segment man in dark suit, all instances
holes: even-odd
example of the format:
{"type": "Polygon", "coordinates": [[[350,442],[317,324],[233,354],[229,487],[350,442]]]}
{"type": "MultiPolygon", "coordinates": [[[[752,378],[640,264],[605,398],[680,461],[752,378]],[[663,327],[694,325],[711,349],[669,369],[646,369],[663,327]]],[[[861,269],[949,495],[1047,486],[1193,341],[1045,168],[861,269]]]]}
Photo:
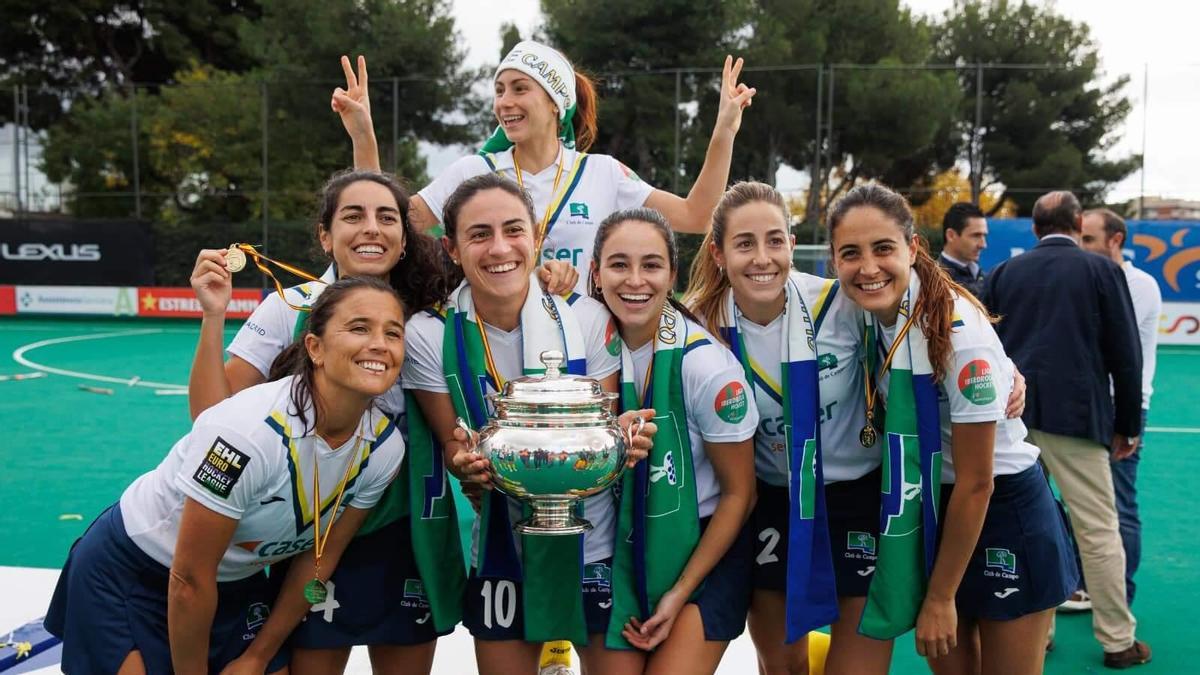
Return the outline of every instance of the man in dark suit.
{"type": "Polygon", "coordinates": [[[996,329],[1008,354],[1027,379],[1027,401],[1023,417],[1032,442],[1042,450],[1042,460],[1058,485],[1070,515],[1089,593],[1092,597],[1094,635],[1105,650],[1105,666],[1122,668],[1150,661],[1150,648],[1135,637],[1136,621],[1126,601],[1124,556],[1118,525],[1109,455],[1119,460],[1134,452],[1141,429],[1141,351],[1134,312],[1124,273],[1117,263],[1079,248],[1083,209],[1071,192],[1052,192],[1038,199],[1033,212],[1034,231],[1040,242],[1032,249],[999,265],[986,279],[982,298],[990,310],[1002,318],[996,329]]]}
{"type": "Polygon", "coordinates": [[[943,248],[938,260],[939,266],[946,270],[952,279],[978,297],[981,292],[984,277],[979,264],[980,255],[987,246],[988,226],[983,211],[971,202],[960,202],[952,205],[943,217],[943,248]]]}

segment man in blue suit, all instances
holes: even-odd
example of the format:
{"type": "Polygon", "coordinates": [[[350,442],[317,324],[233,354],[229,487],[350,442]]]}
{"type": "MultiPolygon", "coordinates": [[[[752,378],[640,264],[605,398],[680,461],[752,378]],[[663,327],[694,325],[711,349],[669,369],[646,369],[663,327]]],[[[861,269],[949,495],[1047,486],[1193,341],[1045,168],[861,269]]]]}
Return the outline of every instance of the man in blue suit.
{"type": "Polygon", "coordinates": [[[1123,459],[1135,450],[1142,426],[1141,405],[1142,358],[1136,322],[1125,275],[1117,263],[1081,249],[1082,208],[1074,195],[1066,191],[1046,194],[1035,203],[1032,222],[1039,242],[1034,248],[999,265],[985,281],[982,301],[1002,319],[996,328],[1006,351],[1027,379],[1027,403],[1023,417],[1033,443],[1042,450],[1042,460],[1057,483],[1070,514],[1088,590],[1092,597],[1094,635],[1104,649],[1106,667],[1123,668],[1150,661],[1150,647],[1135,638],[1136,621],[1126,600],[1124,553],[1119,533],[1110,459],[1123,459]]]}

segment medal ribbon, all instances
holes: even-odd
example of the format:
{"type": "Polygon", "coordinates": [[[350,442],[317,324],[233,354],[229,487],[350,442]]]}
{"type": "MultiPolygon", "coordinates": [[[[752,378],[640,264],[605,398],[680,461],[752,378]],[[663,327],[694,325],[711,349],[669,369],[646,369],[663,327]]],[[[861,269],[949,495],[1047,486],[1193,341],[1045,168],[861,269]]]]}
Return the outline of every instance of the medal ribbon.
{"type": "MultiPolygon", "coordinates": [[[[876,371],[880,374],[887,372],[898,350],[899,345],[903,343],[905,338],[921,309],[921,304],[919,301],[916,307],[899,330],[878,371],[870,367],[864,368],[864,390],[866,401],[866,409],[867,427],[874,428],[874,406],[878,391],[875,380],[876,371]]],[[[867,346],[867,354],[871,353],[866,329],[864,331],[864,342],[867,346]]],[[[870,438],[875,438],[873,433],[870,438]]],[[[869,444],[864,443],[868,448],[869,444]]]]}
{"type": "MultiPolygon", "coordinates": [[[[346,486],[352,470],[359,458],[359,445],[357,444],[352,452],[339,488],[337,497],[330,515],[329,522],[323,535],[321,531],[321,505],[319,475],[319,461],[318,452],[314,447],[313,460],[314,538],[313,550],[314,554],[314,579],[305,587],[305,596],[310,602],[320,602],[324,601],[325,590],[324,583],[320,578],[320,563],[337,514],[343,499],[346,486]],[[310,586],[320,586],[320,591],[315,592],[317,599],[314,601],[310,586]]],[[[357,437],[361,439],[361,427],[357,437]]]]}
{"type": "Polygon", "coordinates": [[[290,307],[298,311],[305,312],[311,311],[310,307],[295,305],[289,302],[284,293],[284,289],[281,283],[269,268],[266,263],[272,264],[287,272],[310,282],[326,283],[323,280],[289,264],[267,257],[255,249],[253,245],[248,244],[234,243],[227,248],[240,250],[249,256],[260,270],[271,279],[280,298],[290,307]]]}
{"type": "MultiPolygon", "coordinates": [[[[550,219],[557,201],[560,181],[562,177],[564,166],[562,154],[562,145],[556,158],[556,172],[546,210],[535,232],[535,252],[540,252],[542,245],[547,234],[550,219]]],[[[512,154],[517,183],[524,190],[523,175],[517,159],[515,150],[512,154]]]]}

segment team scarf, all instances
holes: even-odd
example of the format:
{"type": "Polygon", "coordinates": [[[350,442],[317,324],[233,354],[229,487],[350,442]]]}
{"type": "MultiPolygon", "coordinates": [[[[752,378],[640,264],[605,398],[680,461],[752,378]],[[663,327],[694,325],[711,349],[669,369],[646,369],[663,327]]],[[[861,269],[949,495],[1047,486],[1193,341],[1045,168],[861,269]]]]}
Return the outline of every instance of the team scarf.
{"type": "MultiPolygon", "coordinates": [[[[925,595],[936,552],[937,518],[942,460],[938,395],[929,356],[927,340],[916,319],[902,342],[891,347],[896,350],[889,371],[882,463],[882,500],[879,551],[859,631],[863,635],[877,639],[893,639],[914,627],[925,595]]],[[[866,371],[878,382],[877,371],[882,363],[879,329],[870,313],[865,313],[866,371]]],[[[897,321],[907,321],[913,308],[918,307],[920,283],[914,270],[897,321]]]]}
{"type": "MultiPolygon", "coordinates": [[[[524,40],[514,46],[499,64],[494,76],[494,81],[504,70],[516,70],[525,74],[544,89],[554,103],[560,121],[559,138],[567,148],[575,149],[575,134],[573,119],[577,109],[575,73],[573,67],[562,53],[546,45],[530,40],[524,40]]],[[[480,154],[500,152],[514,145],[498,125],[493,134],[481,148],[480,154]]]]}
{"type": "MultiPolygon", "coordinates": [[[[582,536],[523,536],[521,551],[518,555],[509,514],[509,499],[496,490],[484,491],[479,517],[477,574],[481,577],[523,581],[524,639],[533,642],[567,639],[580,644],[587,643],[587,633],[582,601],[582,536]]],[[[464,283],[452,293],[446,306],[443,366],[455,412],[474,429],[482,429],[488,422],[486,398],[487,389],[499,390],[500,374],[491,370],[469,284],[464,283]]],[[[566,299],[541,292],[536,278],[531,278],[529,291],[521,310],[523,373],[530,376],[545,373],[539,357],[543,351],[553,349],[565,352],[569,374],[586,375],[586,351],[583,333],[566,299]]]]}
{"type": "MultiPolygon", "coordinates": [[[[833,623],[838,617],[837,597],[825,501],[819,421],[820,396],[813,316],[805,299],[799,272],[792,270],[786,282],[785,328],[781,342],[779,371],[781,375],[786,444],[788,451],[788,551],[786,565],[786,642],[790,644],[814,629],[833,623]]],[[[726,294],[721,335],[743,365],[748,382],[754,383],[756,379],[751,360],[737,321],[738,312],[731,288],[726,294]]]]}
{"type": "Polygon", "coordinates": [[[657,430],[649,456],[624,473],[621,485],[612,574],[612,611],[605,642],[609,648],[633,649],[620,632],[630,616],[649,619],[662,596],[676,583],[700,538],[700,523],[692,452],[688,430],[682,371],[684,355],[689,347],[708,340],[702,332],[691,332],[684,316],[668,302],[663,307],[653,345],[653,354],[643,393],[637,392],[632,354],[623,342],[621,401],[623,411],[654,407],[657,430]]]}
{"type": "MultiPolygon", "coordinates": [[[[430,608],[432,624],[437,632],[451,631],[462,619],[462,601],[466,581],[456,508],[445,469],[442,448],[436,441],[412,394],[404,390],[404,410],[396,416],[396,422],[406,442],[406,452],[398,475],[385,490],[380,500],[368,514],[355,536],[359,537],[372,533],[408,515],[413,554],[419,577],[419,588],[412,588],[411,593],[426,600],[430,608]]],[[[331,266],[321,277],[324,284],[303,284],[294,288],[301,294],[303,306],[310,307],[325,288],[337,278],[335,266],[331,266]]],[[[293,338],[300,339],[311,312],[301,310],[296,319],[293,338]]]]}

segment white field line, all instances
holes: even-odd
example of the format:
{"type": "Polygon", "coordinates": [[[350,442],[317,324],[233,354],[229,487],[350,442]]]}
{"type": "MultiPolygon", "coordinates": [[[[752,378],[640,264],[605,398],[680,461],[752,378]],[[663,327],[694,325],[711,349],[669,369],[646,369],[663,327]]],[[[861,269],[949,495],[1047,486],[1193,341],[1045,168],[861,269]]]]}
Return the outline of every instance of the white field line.
{"type": "Polygon", "coordinates": [[[162,329],[133,329],[133,330],[104,333],[99,333],[47,339],[27,344],[16,349],[12,354],[13,360],[24,366],[51,374],[87,380],[124,385],[145,387],[153,389],[185,389],[185,385],[140,380],[134,381],[133,377],[122,378],[69,370],[41,364],[26,358],[25,354],[34,350],[48,346],[97,339],[103,339],[162,333],[162,329]]]}

